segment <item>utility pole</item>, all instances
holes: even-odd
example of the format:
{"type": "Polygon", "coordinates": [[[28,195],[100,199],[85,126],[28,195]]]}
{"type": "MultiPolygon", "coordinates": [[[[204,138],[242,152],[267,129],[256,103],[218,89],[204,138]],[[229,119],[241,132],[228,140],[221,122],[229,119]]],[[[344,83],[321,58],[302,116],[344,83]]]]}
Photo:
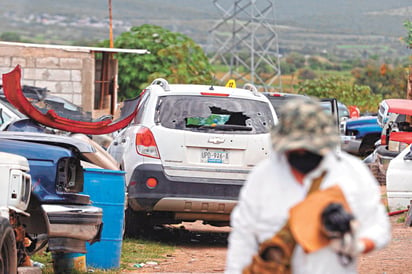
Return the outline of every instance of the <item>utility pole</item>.
{"type": "Polygon", "coordinates": [[[110,44],[110,48],[113,48],[114,47],[113,38],[112,20],[112,1],[110,0],[108,0],[109,10],[109,36],[110,44]]]}
{"type": "Polygon", "coordinates": [[[223,76],[217,78],[223,82],[233,79],[237,81],[254,84],[260,91],[281,91],[281,85],[280,58],[278,44],[278,37],[275,27],[275,9],[274,0],[233,0],[233,4],[228,4],[228,1],[220,0],[211,0],[223,17],[209,30],[210,49],[209,51],[215,55],[210,60],[212,64],[226,65],[227,71],[223,76]]]}
{"type": "Polygon", "coordinates": [[[409,70],[407,82],[407,94],[406,98],[412,100],[412,65],[410,65],[409,68],[409,70]]]}

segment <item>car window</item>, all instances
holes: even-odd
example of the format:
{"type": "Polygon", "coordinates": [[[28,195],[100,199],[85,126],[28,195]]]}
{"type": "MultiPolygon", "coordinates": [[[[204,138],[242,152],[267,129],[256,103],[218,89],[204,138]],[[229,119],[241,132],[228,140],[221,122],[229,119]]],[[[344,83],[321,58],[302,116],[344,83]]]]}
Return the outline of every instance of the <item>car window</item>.
{"type": "Polygon", "coordinates": [[[268,103],[259,101],[235,98],[199,96],[163,96],[159,98],[156,108],[155,121],[167,128],[203,132],[232,132],[238,134],[254,134],[267,133],[274,124],[274,118],[268,103]]]}
{"type": "Polygon", "coordinates": [[[344,117],[349,118],[350,116],[350,114],[348,108],[346,106],[342,105],[339,104],[339,117],[342,118],[344,117]]]}
{"type": "Polygon", "coordinates": [[[11,116],[6,113],[0,105],[0,126],[7,122],[11,120],[11,116]]]}
{"type": "Polygon", "coordinates": [[[150,92],[145,92],[139,100],[137,113],[133,122],[133,123],[138,124],[142,122],[143,114],[147,106],[147,104],[149,100],[150,96],[150,92]]]}

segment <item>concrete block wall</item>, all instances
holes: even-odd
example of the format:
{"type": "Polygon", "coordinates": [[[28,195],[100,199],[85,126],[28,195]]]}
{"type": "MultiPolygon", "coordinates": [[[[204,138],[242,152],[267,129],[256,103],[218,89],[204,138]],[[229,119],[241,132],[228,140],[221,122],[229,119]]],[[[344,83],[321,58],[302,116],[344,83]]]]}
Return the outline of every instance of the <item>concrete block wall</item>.
{"type": "Polygon", "coordinates": [[[22,46],[0,44],[0,74],[8,72],[15,68],[19,64],[22,69],[22,85],[29,85],[49,89],[51,94],[62,97],[78,105],[82,106],[85,111],[92,111],[94,104],[94,95],[95,57],[93,52],[82,50],[77,51],[65,49],[41,47],[35,46],[31,47],[30,44],[22,46]]]}

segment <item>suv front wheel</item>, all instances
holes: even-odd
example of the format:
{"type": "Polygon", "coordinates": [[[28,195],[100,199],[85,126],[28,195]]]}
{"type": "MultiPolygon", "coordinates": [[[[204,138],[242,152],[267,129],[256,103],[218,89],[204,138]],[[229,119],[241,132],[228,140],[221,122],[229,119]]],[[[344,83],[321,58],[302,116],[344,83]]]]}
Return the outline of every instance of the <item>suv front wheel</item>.
{"type": "Polygon", "coordinates": [[[0,248],[1,246],[0,253],[0,273],[17,273],[17,256],[16,241],[13,229],[9,222],[7,218],[0,218],[0,248]]]}

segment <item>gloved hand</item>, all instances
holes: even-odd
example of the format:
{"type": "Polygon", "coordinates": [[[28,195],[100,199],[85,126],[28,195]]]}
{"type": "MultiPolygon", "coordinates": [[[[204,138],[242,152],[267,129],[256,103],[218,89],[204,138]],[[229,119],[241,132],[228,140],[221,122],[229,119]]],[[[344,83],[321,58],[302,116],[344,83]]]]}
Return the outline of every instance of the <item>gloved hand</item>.
{"type": "Polygon", "coordinates": [[[343,234],[342,237],[338,238],[331,239],[329,245],[340,257],[341,261],[344,265],[348,264],[357,256],[365,251],[366,247],[365,240],[357,238],[357,230],[358,224],[354,219],[350,223],[350,231],[343,234]]]}
{"type": "Polygon", "coordinates": [[[358,222],[354,219],[353,215],[346,211],[340,203],[332,203],[325,208],[322,214],[323,233],[330,239],[330,246],[340,257],[342,264],[349,264],[354,258],[365,250],[365,244],[363,240],[358,239],[357,235],[358,227],[358,222]]]}

